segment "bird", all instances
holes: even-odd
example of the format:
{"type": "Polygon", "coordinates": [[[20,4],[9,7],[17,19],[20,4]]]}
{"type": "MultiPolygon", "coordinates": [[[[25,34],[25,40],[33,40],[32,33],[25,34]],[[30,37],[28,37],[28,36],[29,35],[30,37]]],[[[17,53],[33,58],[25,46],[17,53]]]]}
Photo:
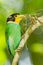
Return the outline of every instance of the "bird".
{"type": "Polygon", "coordinates": [[[11,15],[7,18],[6,27],[6,42],[11,55],[14,56],[15,55],[15,51],[18,47],[20,43],[21,37],[21,28],[19,24],[24,17],[25,19],[25,16],[23,15],[18,14],[20,13],[15,13],[11,15]]]}

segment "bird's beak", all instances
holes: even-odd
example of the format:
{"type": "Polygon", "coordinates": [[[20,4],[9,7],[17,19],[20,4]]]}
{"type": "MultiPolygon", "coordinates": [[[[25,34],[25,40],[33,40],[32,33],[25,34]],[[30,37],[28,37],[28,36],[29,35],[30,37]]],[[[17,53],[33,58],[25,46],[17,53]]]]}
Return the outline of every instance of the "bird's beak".
{"type": "Polygon", "coordinates": [[[19,15],[18,17],[23,18],[21,19],[25,18],[25,15],[19,15]]]}
{"type": "Polygon", "coordinates": [[[15,17],[15,22],[19,24],[21,20],[25,18],[25,16],[23,15],[17,15],[16,19],[15,17]]]}

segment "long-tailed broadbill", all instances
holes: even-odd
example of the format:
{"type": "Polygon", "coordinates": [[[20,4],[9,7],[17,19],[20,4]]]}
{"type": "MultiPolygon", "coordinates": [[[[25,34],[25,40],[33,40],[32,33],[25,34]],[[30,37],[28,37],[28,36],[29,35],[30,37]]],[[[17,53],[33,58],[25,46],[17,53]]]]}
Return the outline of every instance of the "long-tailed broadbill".
{"type": "Polygon", "coordinates": [[[20,43],[21,37],[21,28],[19,24],[22,19],[23,17],[24,19],[24,15],[20,15],[17,13],[11,15],[7,18],[6,27],[6,36],[7,44],[11,54],[14,56],[15,52],[15,51],[18,47],[20,43]]]}

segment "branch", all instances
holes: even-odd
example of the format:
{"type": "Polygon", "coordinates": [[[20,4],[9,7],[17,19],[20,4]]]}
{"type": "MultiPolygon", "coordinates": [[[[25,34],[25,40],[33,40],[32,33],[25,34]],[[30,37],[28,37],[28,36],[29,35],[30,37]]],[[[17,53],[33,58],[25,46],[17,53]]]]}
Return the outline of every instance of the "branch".
{"type": "Polygon", "coordinates": [[[33,24],[31,24],[24,34],[20,42],[20,44],[16,51],[15,50],[16,53],[13,60],[12,65],[17,65],[22,51],[25,45],[27,40],[32,32],[41,25],[39,21],[39,20],[42,21],[43,21],[40,16],[37,21],[36,19],[35,22],[36,20],[35,24],[31,25],[33,24]]]}

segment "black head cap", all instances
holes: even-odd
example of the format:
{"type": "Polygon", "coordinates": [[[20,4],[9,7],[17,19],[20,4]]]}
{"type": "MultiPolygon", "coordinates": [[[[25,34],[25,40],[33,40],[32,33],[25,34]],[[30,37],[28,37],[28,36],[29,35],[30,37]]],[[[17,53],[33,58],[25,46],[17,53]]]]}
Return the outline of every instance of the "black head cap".
{"type": "Polygon", "coordinates": [[[7,18],[7,22],[12,21],[14,22],[15,21],[15,17],[18,17],[16,16],[20,14],[18,13],[16,13],[11,15],[7,18]]]}

